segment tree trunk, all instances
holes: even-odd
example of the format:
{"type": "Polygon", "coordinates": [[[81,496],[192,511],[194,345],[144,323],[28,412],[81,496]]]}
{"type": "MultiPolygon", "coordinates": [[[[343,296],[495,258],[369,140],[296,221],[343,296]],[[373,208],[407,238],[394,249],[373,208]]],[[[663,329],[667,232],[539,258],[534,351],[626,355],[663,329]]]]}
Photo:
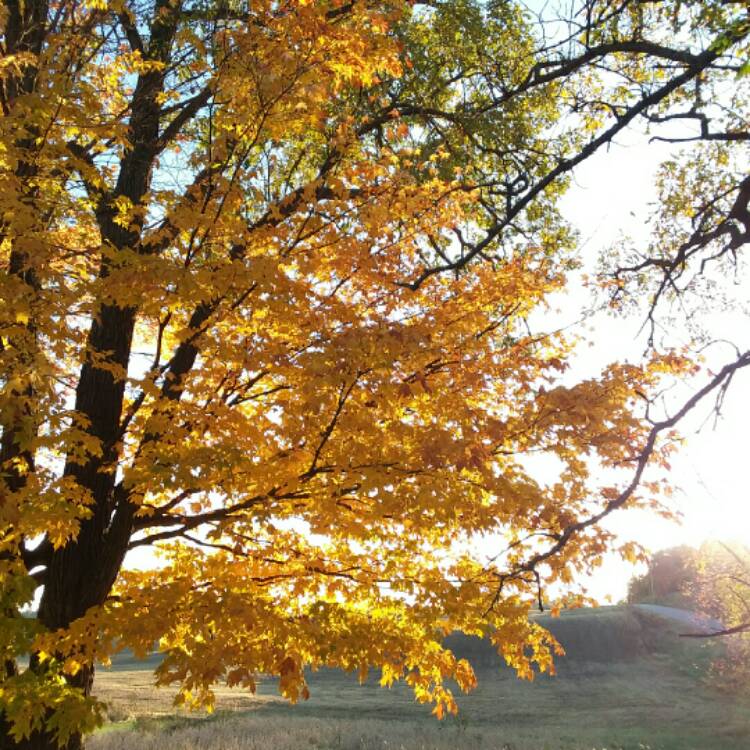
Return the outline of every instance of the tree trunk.
{"type": "MultiPolygon", "coordinates": [[[[101,442],[102,456],[92,456],[85,465],[69,459],[63,471],[90,494],[92,516],[82,521],[77,537],[60,549],[51,551],[44,561],[43,590],[38,617],[47,630],[65,629],[92,607],[104,604],[120,569],[132,531],[134,507],[128,501],[127,493],[118,491],[116,470],[120,449],[120,429],[125,383],[106,368],[98,368],[94,357],[87,357],[82,366],[76,392],[75,411],[87,418],[89,433],[101,442]]],[[[158,98],[164,87],[164,71],[160,67],[139,73],[132,98],[129,124],[131,148],[124,154],[115,186],[97,197],[95,215],[104,243],[117,250],[142,251],[139,245],[143,219],[125,229],[116,220],[116,199],[122,195],[138,206],[149,190],[153,166],[159,147],[161,109],[158,98]]],[[[92,318],[87,349],[127,372],[137,311],[135,307],[102,301],[92,318]]],[[[29,51],[38,56],[44,43],[49,0],[0,0],[8,17],[5,31],[6,53],[29,51]]],[[[157,0],[146,57],[167,64],[179,19],[179,3],[157,0]]],[[[17,744],[12,740],[0,710],[0,749],[49,750],[59,747],[52,733],[39,731],[17,744]]],[[[27,65],[22,76],[6,82],[6,98],[11,104],[16,96],[35,90],[37,70],[27,65]]],[[[92,662],[68,682],[90,696],[93,683],[95,654],[88,655],[92,662]]],[[[2,458],[16,445],[10,432],[4,430],[1,448],[2,458]]],[[[80,750],[83,737],[73,736],[65,745],[63,750],[80,750]]],[[[100,275],[105,278],[111,272],[110,260],[102,256],[100,275]]],[[[31,274],[24,263],[18,263],[20,272],[31,274]]],[[[44,668],[32,659],[31,669],[44,668]]],[[[33,467],[32,454],[26,462],[33,467]]]]}

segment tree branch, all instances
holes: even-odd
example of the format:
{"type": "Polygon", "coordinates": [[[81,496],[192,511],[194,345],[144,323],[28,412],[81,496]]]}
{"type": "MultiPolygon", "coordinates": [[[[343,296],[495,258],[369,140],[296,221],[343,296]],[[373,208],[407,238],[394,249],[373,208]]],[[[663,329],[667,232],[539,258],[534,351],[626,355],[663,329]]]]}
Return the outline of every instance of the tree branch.
{"type": "Polygon", "coordinates": [[[505,582],[536,570],[537,566],[561,552],[567,544],[581,532],[598,523],[615,510],[622,507],[630,500],[640,483],[643,474],[653,454],[658,437],[666,430],[672,429],[679,422],[710,394],[720,389],[738,370],[750,366],[750,349],[742,354],[733,362],[726,365],[704,386],[691,397],[669,418],[654,424],[647,437],[644,447],[634,459],[636,467],[633,477],[624,490],[615,498],[607,502],[601,511],[585,519],[566,526],[559,535],[556,542],[547,549],[535,555],[512,570],[498,575],[499,586],[487,610],[491,611],[499,600],[505,582]]]}

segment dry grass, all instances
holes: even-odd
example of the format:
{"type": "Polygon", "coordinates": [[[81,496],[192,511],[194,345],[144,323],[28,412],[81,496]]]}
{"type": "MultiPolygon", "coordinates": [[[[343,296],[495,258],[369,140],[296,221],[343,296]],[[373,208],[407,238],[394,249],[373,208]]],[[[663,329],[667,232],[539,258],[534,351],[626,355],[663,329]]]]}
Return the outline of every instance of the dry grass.
{"type": "MultiPolygon", "coordinates": [[[[173,705],[174,690],[154,687],[153,673],[147,670],[109,671],[99,670],[96,676],[96,696],[108,704],[108,717],[111,722],[131,721],[142,717],[158,717],[180,715],[196,717],[202,714],[176,710],[173,705]]],[[[253,709],[268,702],[285,703],[281,697],[268,694],[253,696],[242,690],[229,688],[218,685],[215,690],[217,698],[217,710],[223,712],[233,712],[253,709]]]]}
{"type": "MultiPolygon", "coordinates": [[[[316,750],[321,749],[355,750],[452,750],[457,747],[480,747],[481,735],[463,732],[454,728],[445,729],[439,726],[426,726],[405,722],[394,723],[377,720],[287,718],[283,721],[271,721],[258,714],[233,718],[222,718],[212,721],[200,721],[157,732],[141,731],[100,734],[87,744],[87,750],[151,750],[197,750],[316,750]]],[[[503,744],[492,744],[499,750],[503,744]]]]}
{"type": "Polygon", "coordinates": [[[357,750],[591,750],[595,748],[644,750],[747,750],[750,746],[750,705],[721,699],[684,674],[665,674],[664,664],[658,662],[603,666],[529,684],[495,673],[480,673],[480,687],[471,695],[462,697],[460,716],[438,723],[402,689],[384,690],[370,684],[360,687],[344,676],[322,675],[311,678],[313,695],[309,702],[291,707],[273,694],[275,687],[270,681],[261,686],[261,695],[253,697],[222,690],[217,698],[220,709],[218,716],[174,714],[168,692],[147,687],[148,673],[121,672],[110,691],[105,683],[99,693],[114,704],[116,718],[130,718],[89,740],[89,750],[357,750]]]}
{"type": "MultiPolygon", "coordinates": [[[[279,698],[273,680],[262,681],[257,697],[226,689],[217,690],[218,716],[175,714],[169,691],[152,688],[150,671],[103,672],[97,676],[97,693],[111,704],[111,718],[119,722],[90,739],[89,750],[334,750],[623,750],[747,750],[750,746],[750,701],[714,693],[698,679],[702,654],[698,647],[663,630],[654,631],[644,622],[644,652],[617,662],[570,660],[557,678],[541,678],[530,684],[520,682],[506,670],[482,668],[478,690],[460,698],[460,716],[439,723],[429,715],[429,708],[416,704],[403,686],[383,691],[373,680],[360,687],[352,677],[330,672],[311,675],[311,700],[292,707],[279,698]]],[[[586,641],[594,634],[589,628],[586,641]]]]}

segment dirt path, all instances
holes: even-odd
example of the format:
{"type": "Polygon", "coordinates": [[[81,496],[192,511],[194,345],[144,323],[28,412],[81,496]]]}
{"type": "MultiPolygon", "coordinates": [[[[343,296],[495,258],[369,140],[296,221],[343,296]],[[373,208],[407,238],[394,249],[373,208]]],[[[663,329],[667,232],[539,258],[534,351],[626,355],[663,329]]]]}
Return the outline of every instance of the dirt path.
{"type": "Polygon", "coordinates": [[[666,606],[651,604],[635,604],[633,606],[643,611],[682,623],[690,628],[690,632],[710,633],[712,631],[720,630],[724,627],[721,622],[717,620],[692,611],[666,606]]]}

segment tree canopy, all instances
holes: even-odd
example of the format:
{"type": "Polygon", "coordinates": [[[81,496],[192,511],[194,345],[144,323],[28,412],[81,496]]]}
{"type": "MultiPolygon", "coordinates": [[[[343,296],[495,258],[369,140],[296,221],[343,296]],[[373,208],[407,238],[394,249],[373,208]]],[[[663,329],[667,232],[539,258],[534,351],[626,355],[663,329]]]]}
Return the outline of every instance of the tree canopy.
{"type": "Polygon", "coordinates": [[[663,207],[653,245],[603,271],[615,305],[650,286],[654,306],[718,263],[731,262],[750,234],[746,164],[739,151],[747,137],[746,65],[750,27],[745,2],[584,2],[566,19],[536,19],[521,3],[454,0],[426,3],[344,1],[4,0],[0,14],[0,184],[0,424],[1,735],[22,747],[76,746],[102,715],[92,691],[94,664],[129,646],[141,655],[160,643],[159,683],[177,684],[179,701],[210,706],[216,680],[253,689],[258,674],[279,674],[281,693],[293,700],[306,697],[305,667],[380,668],[384,685],[403,678],[439,716],[456,708],[446,680],[468,690],[475,683],[471,667],[442,646],[442,636],[454,630],[487,636],[522,677],[553,668],[554,639],[526,616],[545,588],[592,568],[616,542],[599,522],[616,508],[659,505],[660,480],[643,481],[649,465],[664,465],[673,443],[662,439],[703,399],[719,393],[750,358],[746,352],[704,379],[692,397],[659,420],[650,403],[666,381],[697,368],[687,353],[653,349],[640,365],[618,362],[582,383],[564,378],[575,336],[532,328],[529,317],[577,266],[577,239],[556,208],[575,168],[638,122],[659,137],[687,139],[687,151],[662,169],[663,207]],[[150,570],[126,569],[127,553],[156,545],[162,557],[150,570]],[[530,457],[542,453],[560,467],[553,482],[535,478],[530,457]],[[673,122],[697,123],[698,130],[674,136],[673,122]],[[476,551],[481,537],[495,545],[489,558],[476,551]],[[21,615],[40,591],[36,617],[21,615]]]}

